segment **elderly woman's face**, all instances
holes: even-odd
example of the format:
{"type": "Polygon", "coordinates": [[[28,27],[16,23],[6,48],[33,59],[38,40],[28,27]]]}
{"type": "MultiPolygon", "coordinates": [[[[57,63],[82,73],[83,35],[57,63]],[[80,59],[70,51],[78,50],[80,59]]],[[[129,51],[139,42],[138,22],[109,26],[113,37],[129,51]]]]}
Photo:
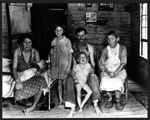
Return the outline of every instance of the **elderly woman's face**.
{"type": "Polygon", "coordinates": [[[31,39],[27,38],[25,38],[23,42],[23,47],[26,51],[30,50],[32,46],[32,42],[31,39]]]}
{"type": "Polygon", "coordinates": [[[111,48],[112,48],[116,47],[118,39],[114,36],[112,35],[108,35],[108,43],[111,48]]]}

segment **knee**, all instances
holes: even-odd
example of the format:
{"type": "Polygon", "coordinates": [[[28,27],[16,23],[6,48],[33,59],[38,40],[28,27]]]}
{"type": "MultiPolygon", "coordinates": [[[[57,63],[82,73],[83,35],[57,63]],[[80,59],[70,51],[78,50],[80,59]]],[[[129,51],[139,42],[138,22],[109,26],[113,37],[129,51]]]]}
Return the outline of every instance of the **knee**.
{"type": "Polygon", "coordinates": [[[90,96],[92,94],[92,90],[91,89],[88,93],[90,96]]]}

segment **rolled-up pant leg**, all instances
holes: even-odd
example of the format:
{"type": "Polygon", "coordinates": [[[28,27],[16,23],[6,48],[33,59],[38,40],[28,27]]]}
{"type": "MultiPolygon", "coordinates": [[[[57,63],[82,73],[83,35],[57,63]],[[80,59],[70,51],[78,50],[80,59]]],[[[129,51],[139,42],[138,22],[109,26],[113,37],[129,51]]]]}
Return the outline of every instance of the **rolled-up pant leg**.
{"type": "MultiPolygon", "coordinates": [[[[76,105],[75,94],[74,83],[73,76],[70,74],[69,74],[66,80],[65,85],[65,92],[64,99],[66,103],[67,101],[67,103],[76,105]]],[[[68,107],[70,106],[65,106],[68,107]]]]}
{"type": "Polygon", "coordinates": [[[101,99],[101,95],[99,87],[99,82],[100,82],[96,74],[93,73],[89,75],[91,76],[88,77],[88,81],[87,82],[92,91],[92,101],[94,102],[96,100],[100,100],[101,99]]]}

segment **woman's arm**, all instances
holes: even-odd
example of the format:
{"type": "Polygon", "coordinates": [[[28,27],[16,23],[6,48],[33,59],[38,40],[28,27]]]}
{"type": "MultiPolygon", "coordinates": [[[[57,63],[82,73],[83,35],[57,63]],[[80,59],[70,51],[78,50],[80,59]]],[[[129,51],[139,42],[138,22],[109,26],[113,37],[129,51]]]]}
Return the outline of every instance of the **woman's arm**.
{"type": "Polygon", "coordinates": [[[105,64],[104,64],[107,58],[107,49],[105,47],[102,51],[102,52],[99,62],[99,67],[102,72],[107,72],[105,73],[109,74],[109,72],[107,68],[105,66],[105,64]]]}
{"type": "Polygon", "coordinates": [[[127,63],[127,51],[125,46],[123,46],[123,49],[121,55],[121,60],[120,58],[121,63],[117,70],[114,72],[114,75],[116,75],[124,68],[127,63]]]}
{"type": "Polygon", "coordinates": [[[35,55],[37,64],[39,61],[40,63],[40,56],[38,51],[36,49],[35,51],[35,55]]]}
{"type": "Polygon", "coordinates": [[[14,53],[13,62],[13,68],[12,68],[14,79],[20,81],[21,82],[17,73],[17,69],[18,59],[19,49],[16,49],[14,53]]]}
{"type": "Polygon", "coordinates": [[[19,49],[16,49],[14,53],[13,64],[13,68],[12,69],[14,78],[16,81],[16,89],[21,89],[23,87],[20,79],[17,72],[18,59],[19,49]]]}

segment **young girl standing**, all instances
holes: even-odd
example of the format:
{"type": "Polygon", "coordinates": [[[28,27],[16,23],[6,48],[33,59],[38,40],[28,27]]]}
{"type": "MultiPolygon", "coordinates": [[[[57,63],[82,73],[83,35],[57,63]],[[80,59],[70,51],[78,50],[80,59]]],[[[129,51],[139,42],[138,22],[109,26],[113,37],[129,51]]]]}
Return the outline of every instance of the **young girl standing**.
{"type": "Polygon", "coordinates": [[[65,26],[62,24],[57,24],[55,28],[55,32],[56,36],[51,43],[50,58],[51,56],[51,74],[52,79],[58,79],[58,88],[59,102],[59,106],[62,107],[63,101],[62,95],[63,93],[63,83],[65,80],[67,76],[70,71],[71,64],[72,58],[72,50],[73,52],[70,40],[64,35],[65,33],[65,26]]]}

